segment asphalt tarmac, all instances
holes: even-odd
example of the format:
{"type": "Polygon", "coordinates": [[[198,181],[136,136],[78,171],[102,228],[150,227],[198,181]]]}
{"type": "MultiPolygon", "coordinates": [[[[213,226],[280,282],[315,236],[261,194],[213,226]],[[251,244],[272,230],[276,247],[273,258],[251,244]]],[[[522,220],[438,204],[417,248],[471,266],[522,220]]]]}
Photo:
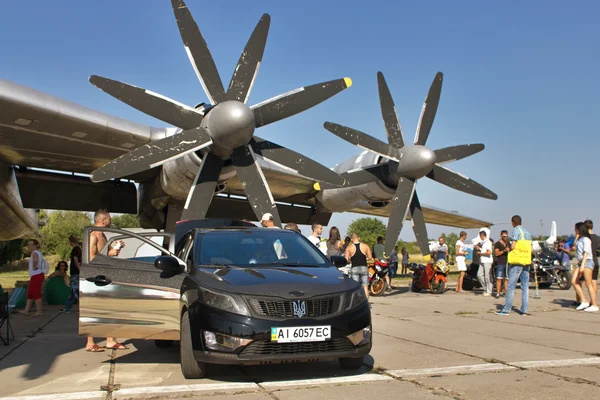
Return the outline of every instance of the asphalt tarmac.
{"type": "MultiPolygon", "coordinates": [[[[218,367],[209,379],[185,381],[180,372],[178,348],[157,349],[152,342],[122,339],[131,349],[89,353],[84,350],[85,338],[77,336],[77,313],[60,315],[58,306],[47,306],[42,317],[12,315],[16,338],[9,346],[0,345],[0,399],[44,400],[56,399],[170,399],[206,397],[212,400],[229,399],[249,400],[402,398],[439,399],[591,399],[600,397],[600,313],[586,313],[569,307],[574,297],[574,290],[540,290],[540,299],[530,298],[530,315],[523,316],[516,312],[508,316],[498,316],[493,313],[503,305],[504,300],[473,293],[457,293],[452,289],[440,295],[410,293],[406,280],[395,291],[382,297],[371,297],[374,333],[373,349],[361,370],[349,372],[339,369],[337,362],[251,367],[218,367]]],[[[519,307],[521,292],[517,289],[514,306],[519,307]]]]}

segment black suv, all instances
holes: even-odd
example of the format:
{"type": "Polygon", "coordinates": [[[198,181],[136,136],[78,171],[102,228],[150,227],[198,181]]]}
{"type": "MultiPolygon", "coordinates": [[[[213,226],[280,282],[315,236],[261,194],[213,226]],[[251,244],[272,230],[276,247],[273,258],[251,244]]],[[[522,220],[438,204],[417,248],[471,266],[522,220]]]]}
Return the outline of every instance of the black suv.
{"type": "MultiPolygon", "coordinates": [[[[178,242],[167,245],[156,238],[162,235],[157,233],[141,235],[107,228],[101,229],[118,235],[110,237],[108,247],[118,240],[126,244],[119,257],[106,257],[106,250],[91,261],[84,258],[81,278],[80,334],[159,340],[180,340],[182,374],[187,378],[205,377],[207,364],[266,364],[339,359],[342,368],[359,368],[372,346],[370,309],[363,289],[357,282],[344,276],[334,264],[346,266],[345,259],[332,257],[332,262],[302,235],[288,230],[260,228],[248,223],[234,223],[219,227],[196,227],[188,222],[188,230],[178,228],[178,242]],[[133,244],[134,250],[146,247],[146,253],[134,253],[126,241],[132,238],[138,240],[140,245],[133,244]],[[150,254],[153,248],[158,254],[150,254]]],[[[86,247],[90,228],[85,228],[84,255],[88,255],[86,247]]]]}

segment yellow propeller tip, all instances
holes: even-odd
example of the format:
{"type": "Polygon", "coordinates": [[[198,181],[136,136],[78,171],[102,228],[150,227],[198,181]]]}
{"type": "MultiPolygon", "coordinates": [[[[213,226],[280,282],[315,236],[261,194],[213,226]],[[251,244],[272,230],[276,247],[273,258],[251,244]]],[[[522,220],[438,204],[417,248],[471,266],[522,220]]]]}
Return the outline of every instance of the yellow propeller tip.
{"type": "Polygon", "coordinates": [[[313,186],[315,190],[320,191],[321,189],[320,185],[317,181],[313,186]]]}
{"type": "Polygon", "coordinates": [[[352,80],[350,78],[346,77],[345,76],[344,81],[347,87],[348,88],[352,86],[352,80]]]}

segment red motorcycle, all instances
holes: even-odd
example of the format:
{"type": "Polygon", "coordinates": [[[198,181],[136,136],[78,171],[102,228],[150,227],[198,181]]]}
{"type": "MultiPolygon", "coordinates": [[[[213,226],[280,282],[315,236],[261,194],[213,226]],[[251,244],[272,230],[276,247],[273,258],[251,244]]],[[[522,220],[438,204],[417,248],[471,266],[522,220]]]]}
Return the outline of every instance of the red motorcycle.
{"type": "Polygon", "coordinates": [[[413,263],[409,264],[408,268],[412,271],[411,275],[413,279],[412,281],[411,290],[414,292],[419,292],[423,289],[430,289],[433,294],[443,294],[444,292],[447,280],[447,275],[449,272],[449,266],[445,261],[441,260],[435,262],[432,260],[425,265],[413,263]]]}
{"type": "Polygon", "coordinates": [[[389,272],[389,266],[387,260],[380,260],[375,257],[374,262],[368,263],[369,273],[369,289],[370,293],[374,296],[378,296],[385,292],[387,285],[386,277],[389,272]]]}

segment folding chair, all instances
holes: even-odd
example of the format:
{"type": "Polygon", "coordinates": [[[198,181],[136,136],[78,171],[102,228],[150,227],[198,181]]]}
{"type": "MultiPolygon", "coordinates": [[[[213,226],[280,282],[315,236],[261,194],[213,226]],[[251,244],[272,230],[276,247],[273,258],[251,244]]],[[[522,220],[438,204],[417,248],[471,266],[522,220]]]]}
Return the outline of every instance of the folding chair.
{"type": "Polygon", "coordinates": [[[8,293],[6,292],[0,295],[0,339],[5,345],[9,345],[10,339],[12,335],[13,342],[15,339],[14,333],[10,322],[10,313],[8,309],[9,300],[8,293]],[[6,341],[4,338],[2,332],[2,328],[6,323],[6,341]]]}
{"type": "Polygon", "coordinates": [[[26,295],[26,288],[16,287],[13,291],[8,302],[8,312],[10,313],[16,306],[26,295]]]}

